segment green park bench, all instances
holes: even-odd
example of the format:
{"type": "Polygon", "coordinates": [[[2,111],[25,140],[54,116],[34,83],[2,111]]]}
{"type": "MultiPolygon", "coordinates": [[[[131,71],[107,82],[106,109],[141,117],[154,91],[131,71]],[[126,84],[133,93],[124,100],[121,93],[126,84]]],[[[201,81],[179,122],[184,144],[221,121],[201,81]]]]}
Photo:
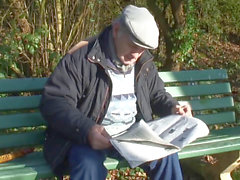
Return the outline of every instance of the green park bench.
{"type": "MultiPolygon", "coordinates": [[[[47,78],[22,78],[18,79],[0,79],[0,155],[18,149],[30,147],[35,147],[35,151],[24,156],[17,158],[11,161],[0,164],[0,180],[17,179],[23,179],[27,180],[52,177],[53,175],[51,170],[44,158],[41,149],[44,139],[44,132],[46,123],[41,116],[38,110],[41,93],[47,78]]],[[[231,89],[226,70],[220,69],[213,69],[209,70],[195,70],[175,72],[159,72],[159,76],[165,81],[167,91],[180,101],[189,102],[192,106],[194,115],[208,124],[211,129],[209,136],[197,140],[192,143],[179,152],[180,159],[188,158],[231,151],[240,150],[240,126],[236,126],[237,122],[235,115],[233,98],[231,93],[231,89]],[[231,126],[228,124],[235,124],[231,126]],[[216,126],[222,128],[215,128],[216,126]]],[[[109,169],[114,169],[126,166],[126,162],[120,162],[116,159],[106,159],[105,165],[109,169]]]]}

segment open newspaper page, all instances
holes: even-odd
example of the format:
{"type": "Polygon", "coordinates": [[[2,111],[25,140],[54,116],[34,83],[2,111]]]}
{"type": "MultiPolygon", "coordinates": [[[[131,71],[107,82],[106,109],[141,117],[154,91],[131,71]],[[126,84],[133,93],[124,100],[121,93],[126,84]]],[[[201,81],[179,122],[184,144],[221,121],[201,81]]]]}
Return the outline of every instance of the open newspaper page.
{"type": "Polygon", "coordinates": [[[208,135],[209,130],[206,124],[202,121],[196,118],[178,115],[171,115],[166,117],[152,121],[147,123],[142,120],[135,124],[125,131],[117,135],[113,136],[111,140],[110,140],[112,144],[127,161],[132,168],[136,167],[146,162],[162,158],[179,151],[185,146],[200,137],[208,135]]]}

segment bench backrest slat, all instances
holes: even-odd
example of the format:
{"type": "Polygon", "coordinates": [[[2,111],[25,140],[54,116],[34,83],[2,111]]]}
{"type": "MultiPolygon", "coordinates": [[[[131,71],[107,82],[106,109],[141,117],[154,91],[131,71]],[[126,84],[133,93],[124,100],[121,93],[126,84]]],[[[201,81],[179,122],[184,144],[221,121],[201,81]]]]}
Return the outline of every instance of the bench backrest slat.
{"type": "Polygon", "coordinates": [[[231,88],[229,83],[218,83],[216,84],[208,84],[186,85],[180,86],[166,87],[166,89],[172,96],[176,97],[193,96],[200,96],[207,95],[222,94],[231,93],[231,88]]]}
{"type": "Polygon", "coordinates": [[[47,80],[47,78],[20,78],[18,79],[1,79],[0,82],[0,93],[22,92],[31,91],[33,92],[36,91],[41,91],[43,87],[47,80]]]}
{"type": "Polygon", "coordinates": [[[187,82],[200,81],[219,80],[227,80],[228,78],[227,71],[224,69],[215,69],[213,70],[193,70],[174,72],[159,72],[159,76],[162,78],[165,83],[180,82],[187,82]]]}
{"type": "Polygon", "coordinates": [[[34,112],[32,113],[24,113],[12,114],[0,115],[0,129],[18,128],[23,127],[34,127],[39,126],[46,125],[46,120],[45,122],[43,118],[40,113],[41,112],[34,112]]]}
{"type": "Polygon", "coordinates": [[[197,114],[194,116],[202,120],[209,125],[219,124],[230,123],[234,123],[236,118],[235,116],[235,112],[231,111],[227,112],[223,112],[208,114],[197,114]]]}
{"type": "Polygon", "coordinates": [[[204,110],[220,109],[223,108],[230,108],[234,106],[233,98],[231,97],[221,97],[223,98],[219,98],[203,99],[189,100],[188,102],[190,103],[192,107],[195,111],[204,110]]]}
{"type": "Polygon", "coordinates": [[[11,147],[29,146],[37,145],[42,144],[43,144],[44,140],[44,135],[43,131],[37,130],[35,131],[31,131],[22,133],[8,134],[0,135],[0,149],[11,147]]]}
{"type": "Polygon", "coordinates": [[[34,109],[39,107],[39,103],[40,101],[41,95],[34,95],[32,96],[18,96],[4,97],[0,99],[0,111],[5,110],[17,110],[30,109],[34,109]]]}

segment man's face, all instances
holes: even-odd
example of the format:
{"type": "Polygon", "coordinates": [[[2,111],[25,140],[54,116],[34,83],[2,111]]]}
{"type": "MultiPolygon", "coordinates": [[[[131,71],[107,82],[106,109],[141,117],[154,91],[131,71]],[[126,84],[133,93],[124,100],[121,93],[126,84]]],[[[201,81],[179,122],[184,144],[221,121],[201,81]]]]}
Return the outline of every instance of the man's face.
{"type": "Polygon", "coordinates": [[[116,25],[115,26],[113,29],[113,34],[116,51],[117,55],[121,62],[125,65],[131,65],[135,63],[143,53],[145,49],[145,48],[135,45],[131,40],[128,34],[121,31],[119,30],[120,26],[116,25]]]}

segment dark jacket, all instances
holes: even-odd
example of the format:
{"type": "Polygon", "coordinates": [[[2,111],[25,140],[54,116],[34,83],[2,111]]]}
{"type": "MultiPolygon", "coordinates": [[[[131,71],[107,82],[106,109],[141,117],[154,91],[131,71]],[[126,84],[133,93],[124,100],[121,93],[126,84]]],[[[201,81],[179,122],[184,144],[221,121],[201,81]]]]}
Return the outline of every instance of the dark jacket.
{"type": "MultiPolygon", "coordinates": [[[[43,93],[40,109],[43,116],[48,123],[44,148],[44,153],[46,158],[56,173],[62,171],[64,161],[67,153],[72,143],[76,143],[80,144],[87,143],[87,135],[90,128],[96,123],[101,124],[110,101],[112,85],[106,69],[106,58],[108,53],[107,48],[108,36],[111,27],[107,27],[97,38],[91,40],[88,45],[78,49],[71,54],[66,54],[62,59],[46,83],[43,93]]],[[[136,117],[138,120],[143,118],[146,121],[151,120],[153,115],[164,116],[171,113],[171,108],[178,103],[165,91],[163,81],[159,78],[157,70],[152,60],[152,55],[146,50],[137,62],[135,66],[135,91],[137,99],[137,105],[138,113],[136,117]]]]}

